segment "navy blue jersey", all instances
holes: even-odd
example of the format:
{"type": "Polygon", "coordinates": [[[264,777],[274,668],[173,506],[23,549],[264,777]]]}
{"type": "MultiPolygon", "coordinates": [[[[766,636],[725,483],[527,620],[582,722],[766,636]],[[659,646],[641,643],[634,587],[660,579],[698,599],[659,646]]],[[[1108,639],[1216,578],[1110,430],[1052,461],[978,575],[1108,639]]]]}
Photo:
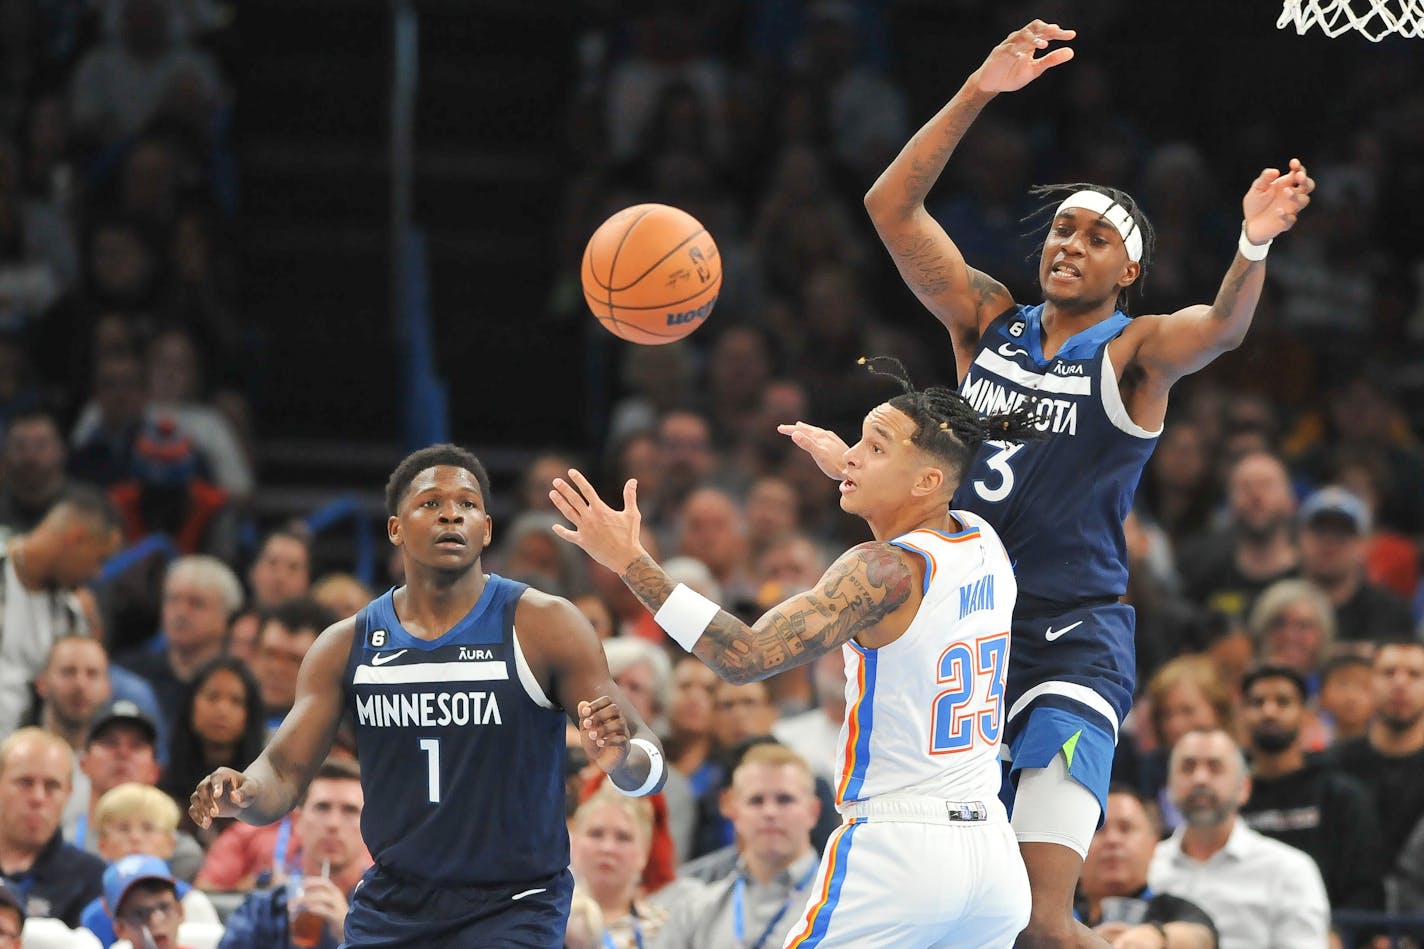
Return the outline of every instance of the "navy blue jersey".
{"type": "Polygon", "coordinates": [[[1141,471],[1155,446],[1157,435],[1136,425],[1127,414],[1106,349],[1131,321],[1121,312],[1069,338],[1051,361],[1042,357],[1042,305],[1013,307],[994,320],[983,334],[978,350],[959,391],[982,414],[1009,411],[1033,397],[1045,439],[1023,443],[985,442],[956,492],[952,507],[979,513],[994,526],[1014,561],[1020,591],[1015,615],[1050,613],[1067,605],[1115,599],[1126,591],[1127,569],[1122,521],[1129,511],[1141,471]]]}
{"type": "Polygon", "coordinates": [[[565,716],[550,704],[519,652],[513,622],[516,606],[527,586],[491,574],[479,600],[467,615],[440,638],[427,642],[405,631],[395,613],[392,590],[373,601],[359,615],[346,671],[347,705],[354,722],[365,793],[361,827],[365,842],[378,863],[404,875],[450,885],[495,884],[544,878],[561,872],[570,861],[564,811],[565,716]]]}

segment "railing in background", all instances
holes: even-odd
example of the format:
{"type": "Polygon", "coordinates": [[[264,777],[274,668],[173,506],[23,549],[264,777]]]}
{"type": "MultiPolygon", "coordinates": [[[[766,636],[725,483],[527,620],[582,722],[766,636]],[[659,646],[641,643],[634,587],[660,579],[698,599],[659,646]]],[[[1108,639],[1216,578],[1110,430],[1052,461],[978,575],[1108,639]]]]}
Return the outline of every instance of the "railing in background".
{"type": "Polygon", "coordinates": [[[415,106],[419,72],[419,18],[413,0],[391,0],[393,48],[390,109],[391,217],[390,247],[392,331],[401,362],[403,408],[402,435],[407,451],[449,440],[448,399],[446,387],[436,372],[431,321],[429,272],[424,235],[414,226],[412,206],[415,106]]]}
{"type": "MultiPolygon", "coordinates": [[[[313,537],[346,522],[352,525],[355,552],[349,572],[369,587],[375,580],[378,564],[371,518],[357,497],[345,494],[330,501],[297,522],[313,537]]],[[[91,584],[98,589],[109,584],[139,563],[156,556],[166,563],[178,557],[180,552],[172,538],[165,533],[153,533],[120,550],[105,563],[91,584]]]]}
{"type": "Polygon", "coordinates": [[[176,558],[179,554],[179,550],[170,536],[162,533],[153,533],[119,551],[106,562],[91,584],[96,587],[101,587],[111,582],[137,564],[156,555],[160,555],[164,563],[176,558]]]}
{"type": "Polygon", "coordinates": [[[1383,934],[1388,936],[1390,949],[1405,949],[1419,945],[1417,941],[1419,934],[1424,933],[1424,914],[1405,914],[1352,910],[1337,910],[1332,915],[1333,926],[1341,934],[1343,945],[1348,948],[1359,945],[1359,940],[1362,936],[1372,934],[1383,934]]]}
{"type": "Polygon", "coordinates": [[[359,580],[369,588],[374,583],[376,574],[376,556],[370,521],[358,500],[352,496],[343,496],[329,502],[302,520],[302,524],[313,537],[345,521],[350,521],[354,529],[355,554],[351,572],[359,580]]]}

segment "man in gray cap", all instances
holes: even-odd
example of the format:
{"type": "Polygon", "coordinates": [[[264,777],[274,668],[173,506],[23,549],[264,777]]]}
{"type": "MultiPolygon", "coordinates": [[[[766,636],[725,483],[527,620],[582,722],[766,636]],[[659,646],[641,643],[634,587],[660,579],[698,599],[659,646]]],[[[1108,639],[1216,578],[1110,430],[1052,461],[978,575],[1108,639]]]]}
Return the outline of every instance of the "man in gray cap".
{"type": "Polygon", "coordinates": [[[1337,638],[1342,641],[1397,642],[1412,638],[1412,618],[1409,604],[1392,592],[1368,581],[1366,569],[1368,545],[1372,529],[1371,513],[1363,500],[1343,487],[1331,485],[1320,489],[1303,501],[1298,514],[1302,575],[1326,594],[1336,610],[1337,638]]]}

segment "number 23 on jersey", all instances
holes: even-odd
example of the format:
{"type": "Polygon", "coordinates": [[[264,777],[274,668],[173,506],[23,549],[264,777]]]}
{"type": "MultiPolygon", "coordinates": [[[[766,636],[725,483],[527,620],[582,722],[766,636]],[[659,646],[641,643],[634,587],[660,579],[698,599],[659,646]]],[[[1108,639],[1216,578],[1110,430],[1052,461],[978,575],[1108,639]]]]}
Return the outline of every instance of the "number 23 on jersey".
{"type": "Polygon", "coordinates": [[[977,639],[972,646],[966,642],[955,642],[940,655],[936,680],[944,687],[936,697],[931,711],[930,754],[952,754],[999,741],[1002,724],[1002,698],[1005,686],[1010,634],[1006,631],[977,639]]]}

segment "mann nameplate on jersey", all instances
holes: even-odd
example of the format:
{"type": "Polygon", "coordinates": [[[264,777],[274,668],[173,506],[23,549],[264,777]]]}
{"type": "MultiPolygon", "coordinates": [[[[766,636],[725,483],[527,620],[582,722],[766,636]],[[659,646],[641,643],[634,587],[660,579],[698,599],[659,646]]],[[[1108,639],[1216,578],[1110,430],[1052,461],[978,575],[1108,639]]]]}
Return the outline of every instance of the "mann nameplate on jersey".
{"type": "MultiPolygon", "coordinates": [[[[427,650],[395,649],[368,652],[365,660],[354,669],[354,686],[405,686],[423,684],[446,687],[427,690],[363,691],[355,697],[356,714],[359,724],[377,727],[430,727],[503,724],[497,696],[488,690],[451,688],[454,684],[509,680],[503,644],[480,645],[452,644],[427,650]]],[[[383,641],[382,629],[371,632],[371,643],[383,641]]]]}

